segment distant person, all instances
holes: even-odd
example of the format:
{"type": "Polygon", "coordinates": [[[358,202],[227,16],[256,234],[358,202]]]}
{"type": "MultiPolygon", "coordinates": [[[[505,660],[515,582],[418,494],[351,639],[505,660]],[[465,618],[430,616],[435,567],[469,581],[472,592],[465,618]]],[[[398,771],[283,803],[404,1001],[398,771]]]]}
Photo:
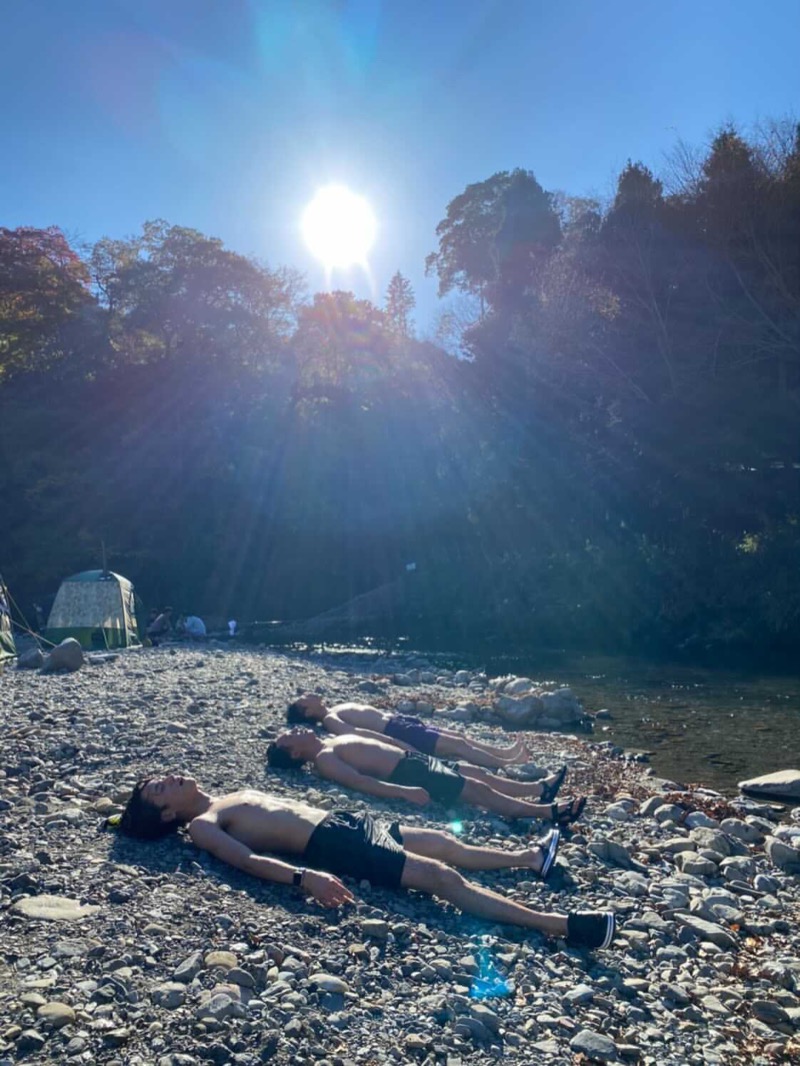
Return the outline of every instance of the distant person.
{"type": "Polygon", "coordinates": [[[193,641],[202,641],[206,639],[207,633],[206,627],[204,621],[199,617],[194,615],[190,615],[185,617],[183,624],[183,630],[188,638],[193,641]]]}
{"type": "MultiPolygon", "coordinates": [[[[403,751],[382,740],[365,739],[350,734],[325,739],[310,730],[297,729],[283,734],[267,747],[268,766],[280,769],[298,769],[309,761],[323,777],[349,788],[386,799],[402,799],[423,806],[434,801],[450,806],[460,803],[469,804],[508,818],[532,818],[550,821],[565,826],[580,818],[586,803],[585,797],[564,803],[537,804],[508,793],[507,788],[518,790],[521,783],[509,781],[463,763],[450,764],[415,751],[403,751]]],[[[538,787],[535,783],[521,786],[532,790],[538,787]]]]}
{"type": "MultiPolygon", "coordinates": [[[[500,768],[529,761],[530,754],[521,739],[508,747],[494,746],[473,740],[459,732],[429,725],[417,717],[387,712],[366,704],[347,702],[328,708],[319,696],[313,693],[306,693],[288,707],[286,716],[288,725],[300,725],[309,722],[318,722],[330,733],[339,735],[348,733],[390,742],[404,748],[410,747],[428,755],[461,759],[476,765],[492,768],[500,768]]],[[[544,790],[542,796],[543,802],[550,802],[556,795],[557,789],[549,795],[544,790]]]]}
{"type": "Polygon", "coordinates": [[[155,648],[166,639],[172,632],[172,620],[173,608],[167,607],[155,617],[155,618],[147,627],[146,634],[155,648]]]}
{"type": "Polygon", "coordinates": [[[237,629],[237,621],[234,619],[232,619],[227,622],[229,639],[234,639],[236,635],[237,629]]]}
{"type": "MultiPolygon", "coordinates": [[[[267,881],[296,886],[325,906],[336,907],[353,902],[354,896],[338,877],[367,878],[373,885],[396,889],[416,889],[445,899],[464,911],[483,919],[535,930],[578,947],[605,948],[613,942],[616,916],[610,912],[578,912],[567,914],[539,912],[464,878],[452,865],[471,870],[488,870],[518,866],[536,870],[554,851],[547,838],[536,848],[510,853],[492,847],[468,846],[443,832],[393,823],[388,826],[365,813],[321,810],[302,802],[249,789],[216,798],[202,791],[191,777],[171,776],[139,782],[118,823],[122,832],[139,839],[158,840],[185,824],[195,845],[234,867],[267,881]],[[285,856],[280,859],[265,855],[271,852],[285,856]]],[[[557,830],[548,836],[558,840],[557,830]]]]}

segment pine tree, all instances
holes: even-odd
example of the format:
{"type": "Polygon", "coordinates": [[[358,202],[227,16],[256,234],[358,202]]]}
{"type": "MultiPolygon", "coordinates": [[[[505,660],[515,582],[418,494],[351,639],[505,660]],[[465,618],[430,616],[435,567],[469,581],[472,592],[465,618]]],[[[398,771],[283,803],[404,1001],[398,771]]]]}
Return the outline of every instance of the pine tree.
{"type": "Polygon", "coordinates": [[[391,329],[403,337],[412,337],[413,329],[410,315],[416,303],[414,293],[410,281],[397,271],[389,283],[386,296],[385,313],[391,329]]]}

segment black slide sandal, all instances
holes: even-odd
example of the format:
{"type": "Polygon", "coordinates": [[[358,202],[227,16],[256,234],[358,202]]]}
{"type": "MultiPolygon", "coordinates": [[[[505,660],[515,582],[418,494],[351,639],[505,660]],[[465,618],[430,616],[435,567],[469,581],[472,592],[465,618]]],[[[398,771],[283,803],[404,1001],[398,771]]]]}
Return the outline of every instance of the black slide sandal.
{"type": "Polygon", "coordinates": [[[544,855],[542,866],[538,873],[539,877],[545,882],[552,871],[555,861],[560,841],[561,834],[559,829],[552,829],[538,844],[544,855]]]}
{"type": "Polygon", "coordinates": [[[551,803],[555,800],[567,774],[567,765],[565,764],[560,770],[557,775],[555,781],[548,785],[544,785],[542,792],[539,798],[542,803],[551,803]]]}

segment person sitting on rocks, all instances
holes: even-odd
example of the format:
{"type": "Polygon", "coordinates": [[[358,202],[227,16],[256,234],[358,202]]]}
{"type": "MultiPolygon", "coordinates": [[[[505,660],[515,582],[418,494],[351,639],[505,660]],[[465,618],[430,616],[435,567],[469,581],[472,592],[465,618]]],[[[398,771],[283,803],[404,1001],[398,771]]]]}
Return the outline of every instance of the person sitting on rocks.
{"type": "Polygon", "coordinates": [[[427,755],[460,759],[478,766],[497,768],[527,762],[531,756],[521,740],[508,747],[497,747],[473,740],[458,732],[426,725],[419,717],[390,713],[366,704],[347,702],[328,708],[319,696],[313,693],[306,693],[289,706],[286,717],[288,725],[300,725],[310,722],[319,722],[330,734],[352,734],[387,741],[407,750],[414,749],[427,755]]]}
{"type": "Polygon", "coordinates": [[[554,830],[533,849],[513,852],[464,844],[446,833],[394,823],[388,826],[366,813],[322,810],[299,801],[248,789],[219,797],[205,793],[191,777],[171,775],[138,783],[118,823],[122,832],[140,839],[157,840],[185,825],[193,842],[222,861],[262,879],[286,885],[295,884],[324,906],[335,907],[352,902],[355,898],[339,878],[344,876],[369,880],[374,886],[420,890],[447,900],[465,912],[490,921],[532,929],[575,946],[602,948],[612,943],[616,920],[612,912],[576,912],[567,914],[540,912],[466,879],[451,866],[477,871],[522,866],[545,876],[554,862],[559,830],[554,830]],[[297,862],[269,857],[274,851],[297,862]]]}
{"type": "Polygon", "coordinates": [[[309,730],[297,729],[283,734],[267,747],[267,763],[273,768],[296,769],[310,761],[323,777],[361,792],[387,799],[404,799],[423,806],[433,800],[449,806],[463,802],[509,818],[533,818],[552,821],[565,826],[576,820],[583,811],[587,799],[581,798],[561,805],[554,803],[538,804],[509,793],[508,789],[528,789],[530,795],[542,787],[537,783],[511,782],[465,763],[449,764],[433,757],[409,750],[403,751],[384,741],[350,735],[324,738],[309,730]]]}
{"type": "Polygon", "coordinates": [[[172,633],[172,617],[173,609],[167,606],[147,627],[146,634],[155,648],[172,633]]]}

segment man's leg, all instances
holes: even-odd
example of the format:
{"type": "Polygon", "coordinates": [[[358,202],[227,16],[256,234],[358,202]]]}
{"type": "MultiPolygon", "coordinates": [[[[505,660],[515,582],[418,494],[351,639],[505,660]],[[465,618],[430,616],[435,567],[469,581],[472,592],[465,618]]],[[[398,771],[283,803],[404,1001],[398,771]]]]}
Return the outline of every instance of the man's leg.
{"type": "MultiPolygon", "coordinates": [[[[551,804],[538,804],[501,794],[482,782],[466,778],[460,798],[463,802],[477,806],[505,817],[516,818],[534,818],[548,821],[552,820],[551,804]]],[[[559,817],[568,815],[574,804],[568,801],[557,805],[559,817]]]]}
{"type": "Polygon", "coordinates": [[[491,747],[469,739],[458,733],[442,730],[438,726],[434,728],[439,735],[434,751],[435,757],[462,759],[473,764],[496,769],[529,761],[529,755],[526,748],[520,741],[508,748],[491,747]]]}
{"type": "Polygon", "coordinates": [[[432,859],[467,870],[489,870],[511,868],[528,868],[537,873],[541,868],[544,856],[542,848],[537,846],[529,849],[504,851],[493,847],[467,845],[449,834],[441,831],[401,825],[402,846],[407,852],[432,859]]]}
{"type": "Polygon", "coordinates": [[[568,920],[566,915],[554,913],[538,912],[469,881],[455,870],[435,860],[408,854],[403,871],[401,882],[402,887],[426,892],[449,901],[464,911],[480,918],[537,930],[551,937],[567,936],[568,920]]]}
{"type": "Polygon", "coordinates": [[[487,785],[495,791],[507,796],[517,798],[538,798],[542,793],[544,784],[555,781],[557,775],[553,775],[535,782],[525,782],[502,778],[490,773],[483,769],[463,763],[458,763],[458,771],[462,777],[481,782],[487,785]]]}

